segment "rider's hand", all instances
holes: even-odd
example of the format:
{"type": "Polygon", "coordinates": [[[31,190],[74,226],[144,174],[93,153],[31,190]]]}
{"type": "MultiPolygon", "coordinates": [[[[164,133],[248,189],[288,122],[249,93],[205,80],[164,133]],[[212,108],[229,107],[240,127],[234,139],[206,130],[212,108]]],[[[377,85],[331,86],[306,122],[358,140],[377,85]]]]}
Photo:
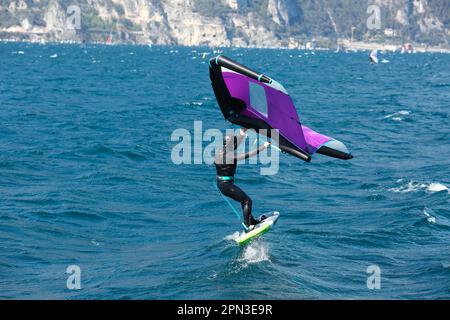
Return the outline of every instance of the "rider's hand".
{"type": "Polygon", "coordinates": [[[247,128],[242,128],[241,126],[240,133],[241,137],[242,136],[246,135],[247,128]]]}
{"type": "Polygon", "coordinates": [[[267,141],[264,143],[264,145],[266,148],[271,145],[271,143],[267,141]]]}

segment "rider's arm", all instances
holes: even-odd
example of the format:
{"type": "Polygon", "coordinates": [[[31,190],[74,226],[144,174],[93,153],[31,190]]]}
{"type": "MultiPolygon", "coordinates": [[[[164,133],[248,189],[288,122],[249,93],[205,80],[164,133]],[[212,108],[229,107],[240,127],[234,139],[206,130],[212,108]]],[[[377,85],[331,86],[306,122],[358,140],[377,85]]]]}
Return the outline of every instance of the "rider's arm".
{"type": "Polygon", "coordinates": [[[247,129],[245,128],[241,128],[238,137],[237,135],[237,139],[236,148],[240,145],[245,138],[246,137],[246,133],[247,129]]]}
{"type": "Polygon", "coordinates": [[[236,158],[237,162],[238,161],[250,158],[258,154],[265,149],[272,143],[268,142],[265,142],[264,144],[257,149],[251,151],[247,153],[238,155],[236,158]]]}

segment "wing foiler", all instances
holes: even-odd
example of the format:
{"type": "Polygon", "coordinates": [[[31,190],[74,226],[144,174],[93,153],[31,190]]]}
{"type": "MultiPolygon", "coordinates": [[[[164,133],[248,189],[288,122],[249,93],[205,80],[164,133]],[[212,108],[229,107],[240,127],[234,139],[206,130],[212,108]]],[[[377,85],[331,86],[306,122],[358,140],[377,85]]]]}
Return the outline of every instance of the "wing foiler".
{"type": "Polygon", "coordinates": [[[250,69],[224,56],[220,55],[209,60],[211,81],[215,95],[225,119],[234,124],[250,129],[255,129],[259,134],[261,129],[265,129],[269,134],[271,129],[278,129],[279,133],[278,145],[281,150],[305,161],[311,161],[311,156],[315,153],[346,160],[353,158],[344,144],[337,140],[319,133],[301,124],[295,107],[291,98],[285,88],[279,83],[266,75],[250,69]]]}

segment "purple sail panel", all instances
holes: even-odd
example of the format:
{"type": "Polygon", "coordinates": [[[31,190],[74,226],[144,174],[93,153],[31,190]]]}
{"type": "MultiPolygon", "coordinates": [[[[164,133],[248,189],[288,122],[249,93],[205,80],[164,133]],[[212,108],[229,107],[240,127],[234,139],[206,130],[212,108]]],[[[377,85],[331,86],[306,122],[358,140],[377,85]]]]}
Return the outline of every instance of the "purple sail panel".
{"type": "Polygon", "coordinates": [[[335,139],[316,132],[308,127],[302,125],[302,127],[308,146],[307,150],[310,154],[317,153],[315,152],[325,155],[346,160],[353,158],[346,146],[340,141],[335,139]]]}
{"type": "Polygon", "coordinates": [[[250,107],[249,83],[251,79],[236,73],[228,72],[223,72],[223,77],[227,87],[232,97],[237,98],[241,100],[245,103],[246,107],[240,114],[259,119],[266,121],[267,119],[261,114],[254,109],[250,107]]]}
{"type": "Polygon", "coordinates": [[[240,74],[223,70],[223,77],[227,87],[232,97],[242,100],[246,104],[246,109],[242,110],[239,114],[250,117],[263,120],[273,128],[279,130],[280,135],[301,149],[306,150],[308,146],[304,136],[297,112],[289,95],[284,93],[256,80],[252,79],[240,74]]]}
{"type": "Polygon", "coordinates": [[[333,139],[329,137],[319,133],[303,125],[302,126],[302,130],[306,139],[308,147],[307,147],[306,151],[307,151],[311,154],[315,153],[319,148],[331,140],[333,139]]]}

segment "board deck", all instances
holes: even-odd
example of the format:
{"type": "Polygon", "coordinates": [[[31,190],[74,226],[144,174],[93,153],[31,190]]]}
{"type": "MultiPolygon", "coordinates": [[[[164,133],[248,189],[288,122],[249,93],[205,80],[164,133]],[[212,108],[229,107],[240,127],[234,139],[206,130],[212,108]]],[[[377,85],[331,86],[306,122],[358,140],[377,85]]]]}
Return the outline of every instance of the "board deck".
{"type": "Polygon", "coordinates": [[[244,232],[240,235],[235,240],[238,245],[243,245],[260,236],[261,236],[269,231],[277,221],[279,217],[279,212],[271,212],[273,213],[266,214],[266,219],[262,222],[256,225],[254,229],[248,232],[244,232]]]}

